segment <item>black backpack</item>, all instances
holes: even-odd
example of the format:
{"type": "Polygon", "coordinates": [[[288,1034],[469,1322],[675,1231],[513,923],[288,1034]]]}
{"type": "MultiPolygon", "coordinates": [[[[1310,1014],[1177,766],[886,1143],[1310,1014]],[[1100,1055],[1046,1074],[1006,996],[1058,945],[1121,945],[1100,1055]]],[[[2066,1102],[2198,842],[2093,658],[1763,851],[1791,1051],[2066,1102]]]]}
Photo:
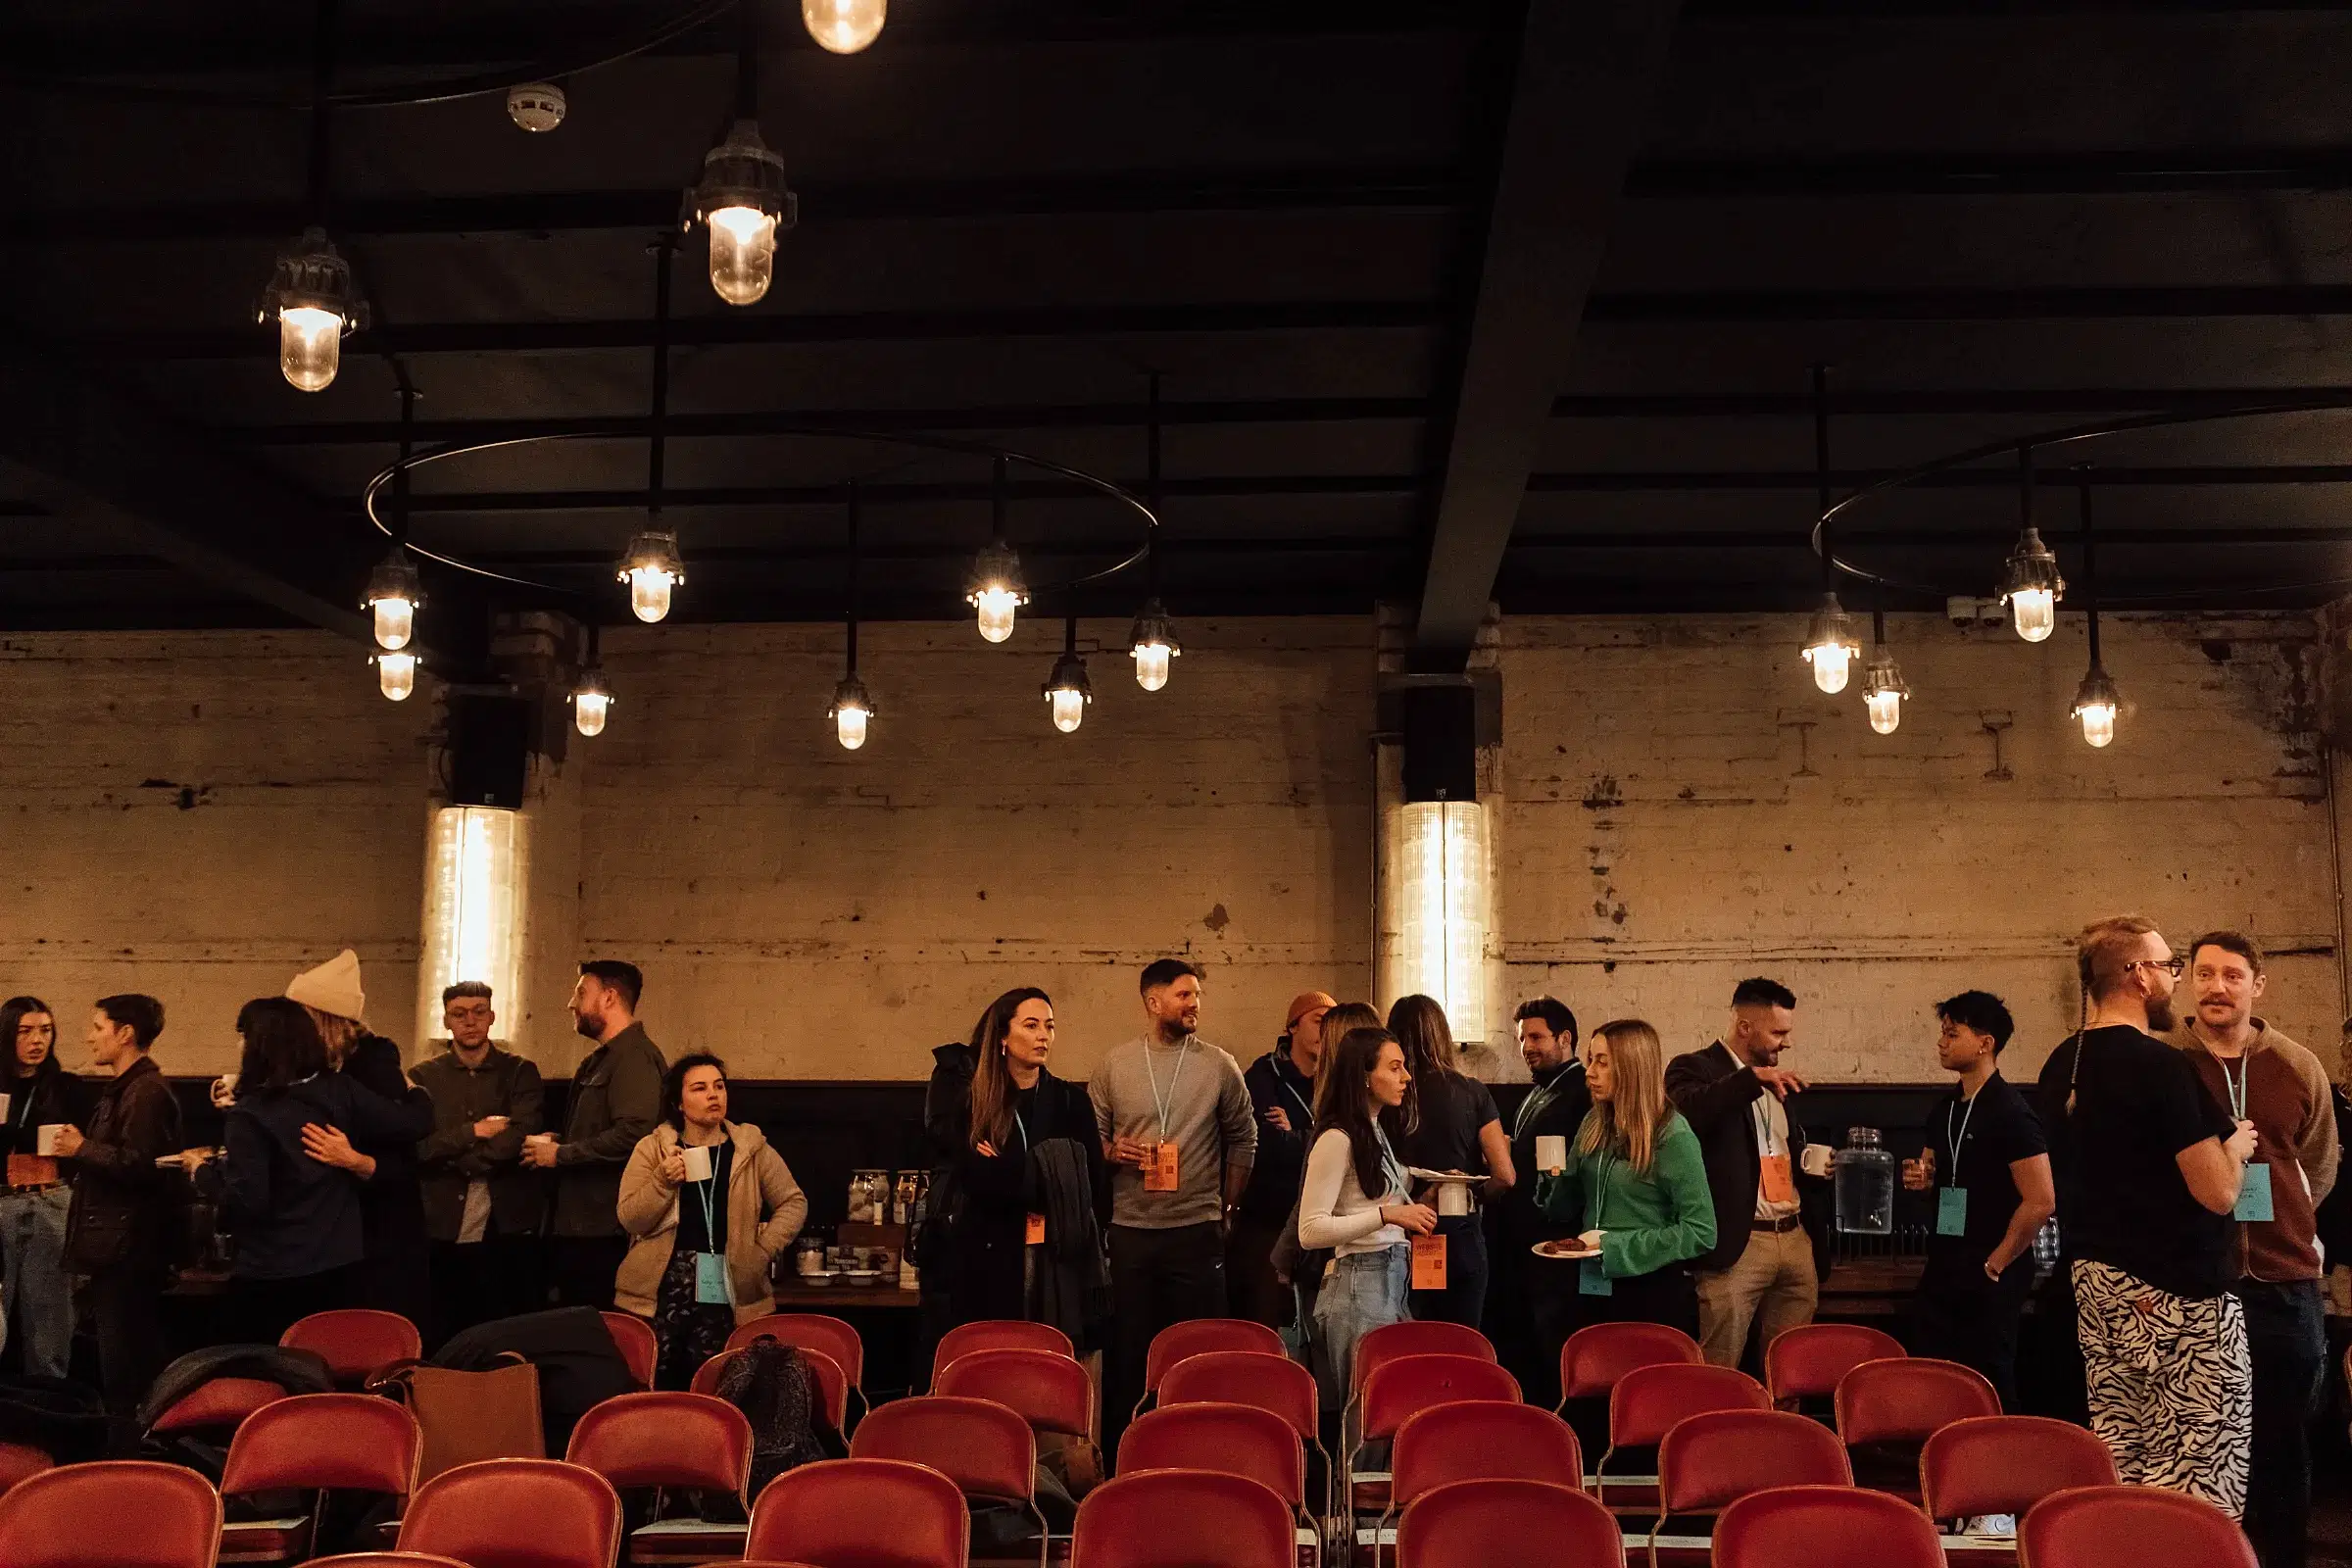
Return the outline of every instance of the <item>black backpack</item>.
{"type": "Polygon", "coordinates": [[[839,1433],[833,1430],[824,1407],[821,1386],[811,1368],[795,1348],[763,1335],[736,1356],[723,1369],[715,1394],[744,1412],[755,1434],[755,1446],[749,1495],[756,1497],[775,1476],[806,1463],[848,1454],[839,1433]]]}

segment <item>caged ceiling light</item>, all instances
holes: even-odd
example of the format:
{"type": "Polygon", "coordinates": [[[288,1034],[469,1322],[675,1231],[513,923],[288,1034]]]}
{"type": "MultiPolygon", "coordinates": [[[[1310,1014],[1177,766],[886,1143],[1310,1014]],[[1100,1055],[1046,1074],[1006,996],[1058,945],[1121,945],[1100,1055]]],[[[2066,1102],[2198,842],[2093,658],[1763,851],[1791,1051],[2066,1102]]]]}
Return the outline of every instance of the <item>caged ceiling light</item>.
{"type": "Polygon", "coordinates": [[[976,555],[964,601],[975,609],[978,633],[988,643],[1002,644],[1012,635],[1017,611],[1030,601],[1018,555],[1006,538],[1007,462],[1000,455],[994,462],[992,488],[993,533],[991,541],[976,555]]]}
{"type": "Polygon", "coordinates": [[[1065,620],[1065,646],[1042,691],[1049,703],[1052,721],[1055,729],[1066,734],[1079,729],[1093,698],[1084,661],[1077,651],[1077,617],[1072,613],[1065,620]]]}
{"type": "Polygon", "coordinates": [[[272,276],[262,297],[258,317],[263,325],[274,321],[279,329],[279,366],[286,381],[300,391],[318,392],[330,385],[338,374],[342,337],[366,325],[366,305],[358,296],[351,269],[328,238],[324,220],[331,164],[330,96],[337,20],[335,0],[321,0],[314,38],[307,200],[314,221],[276,260],[272,276]]]}
{"type": "Polygon", "coordinates": [[[838,743],[846,750],[855,751],[864,746],[875,711],[874,702],[858,673],[858,637],[859,599],[859,493],[855,482],[850,487],[847,523],[849,554],[849,594],[845,625],[845,674],[837,684],[827,716],[834,721],[838,743]]]}
{"type": "Polygon", "coordinates": [[[2095,749],[2102,749],[2113,743],[2121,703],[2119,689],[2104,669],[2101,659],[2095,554],[2087,468],[2078,470],[2079,499],[2083,548],[2083,598],[2086,614],[2089,666],[2075,695],[2069,714],[2080,722],[2085,742],[2095,749]]]}
{"type": "Polygon", "coordinates": [[[2044,642],[2054,631],[2056,607],[2066,589],[2054,555],[2041,539],[2034,523],[2033,449],[2029,444],[2018,448],[2020,469],[2021,536],[2008,560],[1998,596],[2011,611],[2016,631],[2028,643],[2044,642]]]}
{"type": "Polygon", "coordinates": [[[1181,655],[1181,646],[1158,592],[1158,514],[1161,502],[1160,424],[1160,377],[1155,371],[1150,378],[1148,437],[1148,477],[1147,500],[1153,517],[1146,542],[1147,598],[1131,627],[1129,647],[1138,685],[1146,692],[1155,692],[1167,686],[1172,659],[1181,655]]]}
{"type": "Polygon", "coordinates": [[[616,567],[616,579],[628,586],[631,612],[643,622],[658,623],[670,612],[674,589],[686,580],[675,530],[662,524],[666,411],[673,238],[664,234],[652,247],[656,260],[656,299],[652,403],[649,423],[648,466],[648,515],[646,524],[631,537],[616,567]]]}
{"type": "Polygon", "coordinates": [[[706,155],[701,181],[687,193],[684,228],[703,223],[709,235],[709,273],[713,290],[723,302],[740,307],[758,303],[770,288],[777,233],[797,222],[797,197],[786,187],[783,160],[764,143],[758,120],[758,28],[760,7],[752,0],[740,5],[742,34],[739,46],[735,121],[724,138],[706,155]]]}
{"type": "Polygon", "coordinates": [[[1827,695],[1842,693],[1848,682],[1851,664],[1861,652],[1835,588],[1837,568],[1829,522],[1832,514],[1827,366],[1814,367],[1818,513],[1821,537],[1823,596],[1809,622],[1800,655],[1811,667],[1816,687],[1827,695]]]}
{"type": "Polygon", "coordinates": [[[414,652],[379,651],[370,658],[377,667],[380,693],[387,699],[396,703],[406,701],[414,692],[418,659],[414,652]]]}
{"type": "Polygon", "coordinates": [[[1911,695],[1886,640],[1884,610],[1874,605],[1873,613],[1874,640],[1872,653],[1864,673],[1863,693],[1869,724],[1880,735],[1892,734],[1900,724],[1902,703],[1911,695]]]}
{"type": "Polygon", "coordinates": [[[887,0],[802,0],[802,15],[808,33],[819,46],[833,53],[846,55],[860,52],[873,43],[886,23],[887,0]]]}
{"type": "Polygon", "coordinates": [[[613,696],[601,665],[599,655],[600,630],[592,623],[587,626],[587,648],[582,667],[569,695],[575,728],[583,738],[594,738],[606,729],[613,696]]]}
{"type": "Polygon", "coordinates": [[[419,575],[404,547],[397,544],[371,573],[362,606],[370,612],[373,635],[380,649],[390,652],[404,649],[414,638],[416,612],[423,600],[419,575]]]}

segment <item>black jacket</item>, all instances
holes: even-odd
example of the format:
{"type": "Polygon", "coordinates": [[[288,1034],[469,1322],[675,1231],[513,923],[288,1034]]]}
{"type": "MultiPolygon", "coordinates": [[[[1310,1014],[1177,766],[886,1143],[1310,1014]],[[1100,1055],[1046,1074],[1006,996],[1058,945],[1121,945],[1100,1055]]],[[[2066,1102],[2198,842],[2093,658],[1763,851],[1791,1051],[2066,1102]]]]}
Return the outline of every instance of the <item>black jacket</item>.
{"type": "Polygon", "coordinates": [[[0,1153],[37,1154],[38,1128],[52,1124],[86,1126],[97,1097],[83,1080],[64,1069],[53,1053],[28,1079],[12,1076],[0,1081],[0,1091],[9,1097],[5,1123],[0,1125],[0,1153]]]}
{"type": "Polygon", "coordinates": [[[545,1183],[520,1161],[522,1139],[543,1129],[543,1083],[535,1063],[492,1046],[479,1069],[468,1069],[453,1051],[420,1062],[413,1077],[433,1102],[434,1131],[417,1145],[426,1229],[434,1241],[455,1243],[460,1235],[467,1188],[473,1179],[487,1179],[495,1230],[506,1239],[537,1235],[545,1207],[545,1183]],[[490,1115],[507,1115],[511,1123],[498,1136],[485,1140],[473,1137],[473,1124],[490,1115]]]}
{"type": "MultiPolygon", "coordinates": [[[[1705,1050],[1677,1056],[1666,1066],[1666,1093],[1699,1138],[1716,1213],[1718,1242],[1714,1251],[1692,1260],[1692,1267],[1704,1270],[1726,1269],[1739,1259],[1747,1245],[1753,1221],[1762,1166],[1749,1105],[1767,1090],[1751,1068],[1739,1062],[1720,1041],[1705,1050]]],[[[1787,1106],[1791,1173],[1800,1184],[1808,1181],[1799,1168],[1807,1138],[1791,1106],[1787,1106]]]]}
{"type": "Polygon", "coordinates": [[[104,1085],[74,1163],[75,1186],[68,1224],[67,1259],[78,1271],[89,1272],[133,1266],[162,1273],[172,1250],[170,1232],[176,1189],[155,1162],[182,1148],[181,1111],[168,1082],[150,1056],[143,1056],[104,1085]]]}
{"type": "Polygon", "coordinates": [[[1285,1049],[1264,1054],[1246,1070],[1244,1077],[1257,1122],[1257,1147],[1250,1181],[1240,1203],[1243,1214],[1252,1219],[1279,1224],[1290,1211],[1300,1191],[1307,1145],[1306,1140],[1312,1124],[1313,1082],[1298,1071],[1285,1049]],[[1289,1131],[1280,1130],[1265,1116],[1269,1108],[1282,1108],[1290,1124],[1289,1131]]]}
{"type": "MultiPolygon", "coordinates": [[[[1536,1139],[1541,1136],[1563,1136],[1572,1144],[1592,1106],[1592,1096],[1582,1061],[1572,1060],[1539,1078],[1510,1119],[1512,1158],[1518,1180],[1501,1200],[1499,1217],[1500,1234],[1514,1257],[1534,1243],[1581,1233],[1582,1224],[1546,1219],[1535,1206],[1534,1196],[1541,1173],[1536,1161],[1536,1139]]],[[[1551,1264],[1542,1264],[1543,1278],[1550,1280],[1570,1273],[1551,1264]]]]}
{"type": "MultiPolygon", "coordinates": [[[[364,1252],[363,1191],[385,1179],[385,1161],[380,1155],[375,1176],[365,1184],[348,1171],[313,1159],[303,1151],[302,1128],[307,1122],[335,1126],[362,1152],[396,1144],[411,1148],[431,1126],[429,1103],[421,1094],[395,1103],[380,1097],[347,1073],[320,1073],[274,1095],[245,1088],[224,1117],[223,1216],[237,1243],[232,1274],[245,1279],[302,1278],[358,1262],[364,1252]]],[[[414,1201],[414,1175],[406,1188],[414,1201]]]]}

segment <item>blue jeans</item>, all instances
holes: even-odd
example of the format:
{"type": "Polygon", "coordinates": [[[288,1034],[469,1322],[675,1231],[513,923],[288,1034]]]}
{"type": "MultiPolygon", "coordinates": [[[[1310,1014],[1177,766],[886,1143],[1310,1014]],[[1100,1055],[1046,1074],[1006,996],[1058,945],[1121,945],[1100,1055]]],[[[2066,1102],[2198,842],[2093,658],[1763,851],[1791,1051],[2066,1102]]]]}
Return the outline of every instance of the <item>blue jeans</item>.
{"type": "Polygon", "coordinates": [[[1315,1305],[1315,1323],[1322,1352],[1318,1369],[1323,1377],[1322,1396],[1328,1409],[1342,1408],[1350,1391],[1354,1346],[1363,1335],[1379,1327],[1405,1320],[1410,1272],[1408,1246],[1395,1245],[1377,1250],[1337,1257],[1331,1274],[1322,1282],[1315,1305]]]}
{"type": "Polygon", "coordinates": [[[10,1331],[23,1337],[23,1362],[26,1374],[62,1378],[68,1374],[74,1324],[73,1304],[64,1263],[71,1190],[61,1185],[41,1192],[0,1195],[0,1345],[10,1331]]]}

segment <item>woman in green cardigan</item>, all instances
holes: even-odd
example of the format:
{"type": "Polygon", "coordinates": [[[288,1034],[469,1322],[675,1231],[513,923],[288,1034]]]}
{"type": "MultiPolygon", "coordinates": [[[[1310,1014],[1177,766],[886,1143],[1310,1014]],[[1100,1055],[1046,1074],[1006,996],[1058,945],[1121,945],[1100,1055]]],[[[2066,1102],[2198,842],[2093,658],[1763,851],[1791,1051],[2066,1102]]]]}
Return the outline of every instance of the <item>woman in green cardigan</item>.
{"type": "Polygon", "coordinates": [[[1580,1270],[1577,1323],[1642,1319],[1665,1323],[1697,1336],[1697,1299],[1689,1262],[1716,1246],[1715,1215],[1699,1142],[1664,1092],[1663,1049],[1655,1029],[1641,1020],[1616,1020],[1592,1032],[1587,1047],[1587,1076],[1593,1103],[1572,1143],[1565,1166],[1543,1172],[1536,1187],[1535,1204],[1547,1217],[1560,1222],[1582,1218],[1585,1246],[1599,1248],[1597,1258],[1536,1265],[1580,1270]]]}

